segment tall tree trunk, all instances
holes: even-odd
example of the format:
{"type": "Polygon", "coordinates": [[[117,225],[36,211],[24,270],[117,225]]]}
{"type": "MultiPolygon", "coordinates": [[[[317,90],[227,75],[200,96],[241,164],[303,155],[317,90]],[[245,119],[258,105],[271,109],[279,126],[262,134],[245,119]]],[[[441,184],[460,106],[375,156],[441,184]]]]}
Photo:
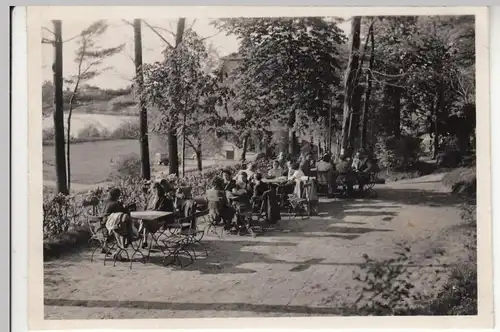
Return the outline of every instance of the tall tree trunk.
{"type": "Polygon", "coordinates": [[[288,132],[285,130],[281,130],[275,133],[278,143],[278,152],[280,153],[284,153],[288,151],[288,132]]]}
{"type": "Polygon", "coordinates": [[[373,25],[371,25],[369,30],[369,34],[371,47],[369,65],[369,71],[366,75],[366,86],[363,111],[361,118],[361,137],[360,146],[365,149],[367,144],[367,127],[369,114],[370,94],[371,96],[372,82],[371,71],[373,67],[374,59],[374,48],[375,50],[374,42],[374,38],[373,25]]]}
{"type": "Polygon", "coordinates": [[[296,110],[292,110],[290,113],[287,125],[288,125],[288,149],[289,155],[293,158],[297,156],[298,154],[297,141],[296,134],[294,128],[295,123],[296,119],[296,110]]]}
{"type": "Polygon", "coordinates": [[[356,76],[359,65],[360,32],[361,20],[360,15],[352,18],[351,24],[350,47],[350,52],[348,64],[345,76],[344,89],[344,95],[343,118],[342,129],[341,152],[349,154],[348,148],[351,148],[353,144],[353,132],[352,128],[357,126],[350,123],[357,119],[352,114],[356,112],[355,105],[359,103],[360,93],[355,93],[360,90],[357,87],[357,78],[356,76]]]}
{"type": "Polygon", "coordinates": [[[67,179],[67,187],[68,193],[71,189],[71,160],[70,156],[71,134],[71,122],[73,107],[73,103],[74,93],[70,100],[69,107],[69,112],[67,122],[67,143],[66,147],[67,179]]]}
{"type": "Polygon", "coordinates": [[[243,145],[242,153],[240,159],[242,161],[246,160],[246,155],[248,147],[249,134],[246,134],[244,138],[243,145]]]}
{"type": "MultiPolygon", "coordinates": [[[[179,166],[177,133],[175,128],[170,128],[168,133],[169,155],[169,173],[179,175],[179,166]]],[[[177,28],[175,42],[175,47],[177,47],[182,43],[185,26],[185,18],[179,18],[177,24],[177,28]]]]}
{"type": "Polygon", "coordinates": [[[202,165],[202,142],[201,137],[198,137],[197,147],[195,150],[197,161],[197,170],[201,172],[203,168],[202,165]]]}
{"type": "Polygon", "coordinates": [[[185,110],[184,113],[182,127],[182,133],[181,150],[182,174],[183,178],[186,174],[185,173],[186,150],[186,133],[185,135],[186,118],[187,116],[185,110]]]}
{"type": "Polygon", "coordinates": [[[179,168],[178,147],[178,143],[177,139],[176,130],[174,129],[169,129],[168,134],[168,144],[169,166],[169,173],[179,175],[179,168]]]}
{"type": "Polygon", "coordinates": [[[68,194],[66,166],[65,153],[64,120],[63,82],[63,70],[62,33],[61,20],[53,20],[55,38],[54,49],[53,79],[54,81],[54,96],[55,110],[53,114],[55,138],[56,178],[57,189],[59,193],[68,194]]]}
{"type": "MultiPolygon", "coordinates": [[[[140,100],[140,135],[139,139],[140,143],[141,161],[141,167],[143,179],[149,180],[151,176],[151,171],[149,155],[149,140],[148,136],[147,113],[146,105],[142,97],[140,100]]],[[[134,33],[135,55],[135,62],[136,76],[138,80],[139,89],[142,89],[143,82],[142,61],[142,44],[141,23],[141,19],[134,19],[134,33]]]]}

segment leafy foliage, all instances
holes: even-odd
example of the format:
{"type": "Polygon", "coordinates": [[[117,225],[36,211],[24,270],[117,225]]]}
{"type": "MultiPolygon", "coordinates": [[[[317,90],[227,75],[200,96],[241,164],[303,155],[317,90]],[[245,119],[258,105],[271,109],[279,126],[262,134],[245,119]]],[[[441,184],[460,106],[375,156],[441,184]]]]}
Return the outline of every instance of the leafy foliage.
{"type": "Polygon", "coordinates": [[[239,65],[229,78],[236,96],[231,101],[234,121],[233,128],[237,136],[243,137],[253,131],[264,131],[278,125],[288,126],[298,131],[303,131],[313,123],[324,125],[324,120],[331,105],[332,95],[335,97],[339,94],[341,82],[342,52],[341,46],[345,41],[345,37],[335,22],[317,17],[303,17],[299,18],[252,18],[222,19],[212,22],[218,29],[237,36],[241,42],[238,55],[241,60],[239,65]]]}
{"type": "Polygon", "coordinates": [[[113,170],[111,175],[111,179],[120,181],[123,180],[130,180],[142,177],[141,176],[141,163],[140,156],[136,154],[127,154],[129,155],[122,156],[116,160],[112,161],[113,165],[113,170]]]}
{"type": "Polygon", "coordinates": [[[48,194],[44,195],[43,206],[43,226],[44,238],[51,236],[58,235],[68,232],[71,224],[77,219],[81,212],[81,208],[74,196],[66,195],[58,193],[54,195],[48,194]]]}
{"type": "Polygon", "coordinates": [[[375,25],[376,42],[374,68],[371,72],[371,78],[380,97],[372,102],[373,116],[378,116],[375,128],[385,135],[397,135],[401,131],[414,135],[428,133],[437,136],[434,147],[439,146],[439,138],[447,136],[456,136],[465,135],[465,141],[474,134],[475,120],[474,91],[475,87],[474,76],[475,71],[474,46],[474,18],[467,16],[448,17],[380,17],[375,25]]]}
{"type": "Polygon", "coordinates": [[[399,251],[396,252],[397,258],[379,261],[372,259],[366,254],[363,255],[365,262],[360,266],[361,272],[354,272],[354,279],[361,283],[360,295],[355,303],[359,309],[377,315],[394,315],[401,311],[410,309],[415,302],[422,301],[423,297],[415,291],[415,287],[410,277],[412,272],[408,269],[407,265],[411,262],[409,257],[410,247],[403,244],[399,244],[399,251]]]}
{"type": "Polygon", "coordinates": [[[140,129],[140,125],[139,121],[126,121],[128,122],[124,122],[111,132],[110,137],[118,139],[132,139],[137,138],[139,137],[140,129]]]}
{"type": "Polygon", "coordinates": [[[175,130],[179,136],[182,132],[186,135],[188,144],[197,151],[201,152],[202,133],[213,133],[224,124],[226,119],[220,116],[217,110],[224,105],[230,91],[221,84],[221,76],[214,67],[213,50],[209,53],[202,39],[193,30],[186,30],[183,36],[182,43],[174,48],[167,48],[164,52],[165,60],[142,66],[144,79],[139,95],[146,103],[158,109],[158,113],[153,120],[153,130],[162,134],[167,133],[171,130],[175,130]]]}
{"type": "Polygon", "coordinates": [[[79,130],[77,134],[77,138],[80,139],[94,138],[103,137],[109,136],[109,135],[105,129],[99,129],[95,124],[89,123],[79,130]]]}
{"type": "Polygon", "coordinates": [[[420,139],[412,136],[402,136],[398,138],[394,136],[385,137],[381,136],[375,147],[375,152],[377,159],[382,167],[390,169],[403,171],[408,170],[414,166],[418,160],[420,152],[420,139]]]}

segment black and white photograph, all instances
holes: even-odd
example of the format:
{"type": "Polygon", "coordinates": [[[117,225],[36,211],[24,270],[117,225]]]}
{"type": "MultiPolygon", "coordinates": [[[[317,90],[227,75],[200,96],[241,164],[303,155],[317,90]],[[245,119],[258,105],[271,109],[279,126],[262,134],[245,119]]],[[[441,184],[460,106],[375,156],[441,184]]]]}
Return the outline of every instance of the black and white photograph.
{"type": "Polygon", "coordinates": [[[479,63],[488,57],[478,57],[478,26],[485,17],[473,10],[450,14],[406,10],[402,15],[377,11],[319,11],[297,15],[271,15],[261,6],[260,16],[228,15],[173,16],[165,6],[165,15],[110,16],[96,7],[97,15],[43,16],[38,27],[39,68],[41,105],[31,107],[30,117],[36,116],[41,130],[39,180],[29,188],[41,191],[36,226],[44,234],[37,237],[43,286],[43,320],[114,320],[295,317],[392,316],[483,316],[488,323],[492,312],[480,312],[480,304],[492,309],[488,293],[492,291],[490,252],[479,256],[478,245],[489,251],[490,234],[477,235],[490,229],[489,193],[480,195],[478,187],[489,182],[489,128],[479,130],[476,120],[489,118],[487,86],[478,87],[479,63]],[[479,172],[480,153],[485,158],[479,172]]]}

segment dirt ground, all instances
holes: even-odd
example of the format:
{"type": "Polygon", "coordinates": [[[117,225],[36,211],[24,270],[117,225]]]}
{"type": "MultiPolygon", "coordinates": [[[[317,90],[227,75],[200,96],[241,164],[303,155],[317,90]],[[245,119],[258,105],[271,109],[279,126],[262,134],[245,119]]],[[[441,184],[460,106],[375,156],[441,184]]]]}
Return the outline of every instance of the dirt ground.
{"type": "Polygon", "coordinates": [[[304,220],[284,218],[280,223],[282,230],[270,232],[256,238],[227,235],[223,240],[210,234],[203,239],[209,253],[208,257],[201,257],[188,267],[164,267],[156,255],[146,265],[136,261],[130,271],[127,263],[108,264],[104,266],[101,257],[90,263],[90,250],[45,263],[45,319],[117,319],[174,318],[330,315],[341,315],[346,305],[352,304],[359,294],[352,272],[358,270],[364,254],[377,259],[393,258],[397,242],[404,241],[410,245],[413,268],[422,275],[415,285],[423,292],[430,291],[429,285],[438,283],[434,268],[449,269],[467,253],[449,230],[460,223],[458,203],[440,184],[441,174],[392,183],[377,187],[378,199],[335,200],[321,199],[319,216],[304,220]]]}

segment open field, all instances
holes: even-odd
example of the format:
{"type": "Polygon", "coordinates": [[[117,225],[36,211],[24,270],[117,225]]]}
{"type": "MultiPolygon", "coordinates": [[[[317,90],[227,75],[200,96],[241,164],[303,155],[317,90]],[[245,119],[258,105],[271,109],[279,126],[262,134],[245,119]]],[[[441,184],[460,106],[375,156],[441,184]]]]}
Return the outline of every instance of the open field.
{"type": "MultiPolygon", "coordinates": [[[[113,161],[122,156],[133,154],[139,155],[140,151],[139,140],[106,140],[108,141],[89,142],[72,144],[71,149],[71,173],[72,183],[88,185],[92,184],[96,184],[108,181],[112,170],[113,161]]],[[[43,168],[44,184],[49,186],[56,180],[55,173],[55,150],[54,146],[43,146],[43,159],[44,163],[43,168]]],[[[234,164],[237,161],[227,160],[203,160],[203,166],[206,167],[218,164],[222,166],[234,164]]],[[[196,169],[196,160],[186,160],[186,170],[196,169]]],[[[166,172],[168,167],[162,166],[153,165],[153,172],[166,172]]],[[[153,157],[151,161],[153,164],[153,157]]]]}

